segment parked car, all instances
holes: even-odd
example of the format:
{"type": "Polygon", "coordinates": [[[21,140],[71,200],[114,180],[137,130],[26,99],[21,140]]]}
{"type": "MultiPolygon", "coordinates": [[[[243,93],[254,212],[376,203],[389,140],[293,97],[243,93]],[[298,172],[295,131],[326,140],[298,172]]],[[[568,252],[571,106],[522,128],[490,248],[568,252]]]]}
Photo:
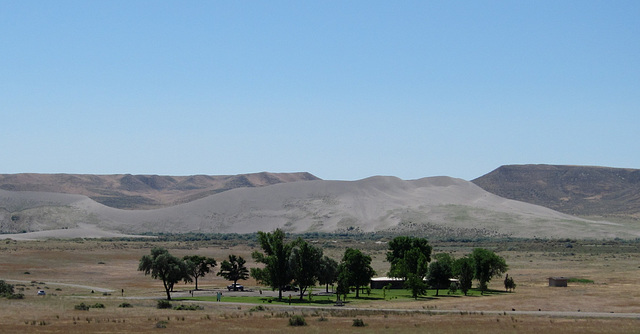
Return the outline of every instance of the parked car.
{"type": "Polygon", "coordinates": [[[286,285],[283,289],[283,291],[291,291],[298,292],[299,290],[299,288],[295,286],[290,285],[286,285]]]}
{"type": "Polygon", "coordinates": [[[37,295],[42,296],[46,295],[46,292],[43,290],[39,290],[37,293],[37,295]]]}
{"type": "Polygon", "coordinates": [[[227,286],[229,292],[230,291],[244,291],[244,289],[243,285],[237,283],[233,283],[227,286]]]}

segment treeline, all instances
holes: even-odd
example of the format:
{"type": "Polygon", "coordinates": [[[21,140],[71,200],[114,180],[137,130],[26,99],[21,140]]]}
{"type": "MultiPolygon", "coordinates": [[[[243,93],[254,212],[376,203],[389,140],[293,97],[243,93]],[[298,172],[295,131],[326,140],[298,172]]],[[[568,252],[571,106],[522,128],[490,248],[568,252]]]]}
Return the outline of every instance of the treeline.
{"type": "MultiPolygon", "coordinates": [[[[236,288],[238,280],[244,280],[251,276],[259,283],[278,291],[279,299],[282,299],[282,293],[295,287],[301,300],[309,288],[318,284],[328,286],[337,283],[337,295],[345,297],[353,288],[358,299],[361,288],[368,287],[372,277],[376,274],[371,265],[371,257],[358,249],[347,248],[339,262],[323,254],[322,248],[310,244],[301,237],[287,242],[287,236],[282,230],[278,229],[270,233],[258,232],[256,238],[261,250],[252,252],[252,258],[263,266],[248,269],[244,258],[232,254],[222,262],[218,274],[233,283],[232,287],[236,288]]],[[[436,288],[436,296],[442,288],[460,289],[466,295],[474,279],[478,281],[479,288],[483,294],[490,280],[505,273],[508,267],[504,259],[489,250],[477,248],[467,256],[456,259],[445,253],[435,254],[432,261],[432,248],[426,239],[417,237],[399,236],[389,242],[386,259],[390,264],[389,276],[402,279],[414,298],[425,295],[428,287],[436,288]]],[[[197,290],[197,280],[211,271],[217,264],[214,259],[193,255],[178,259],[162,248],[153,248],[150,255],[142,256],[138,270],[163,281],[168,300],[175,284],[181,281],[195,282],[197,290]]],[[[505,289],[509,280],[511,289],[515,288],[513,278],[505,280],[505,289]]]]}

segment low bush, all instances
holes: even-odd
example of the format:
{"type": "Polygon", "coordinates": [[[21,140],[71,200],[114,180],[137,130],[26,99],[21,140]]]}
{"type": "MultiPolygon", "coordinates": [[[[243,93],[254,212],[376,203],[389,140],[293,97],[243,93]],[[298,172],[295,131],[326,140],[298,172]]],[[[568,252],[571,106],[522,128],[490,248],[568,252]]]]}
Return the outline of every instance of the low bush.
{"type": "Polygon", "coordinates": [[[307,324],[303,316],[299,315],[294,315],[289,318],[289,325],[292,326],[306,326],[307,324]]]}
{"type": "Polygon", "coordinates": [[[105,305],[101,303],[97,303],[89,307],[94,308],[103,308],[104,310],[105,306],[105,305]]]}
{"type": "Polygon", "coordinates": [[[158,300],[157,304],[157,308],[160,309],[171,309],[172,307],[171,303],[167,300],[158,300]]]}
{"type": "Polygon", "coordinates": [[[192,311],[201,310],[205,309],[201,306],[197,305],[185,305],[181,304],[181,305],[174,307],[174,310],[187,310],[192,311]]]}
{"type": "Polygon", "coordinates": [[[569,277],[568,282],[573,283],[593,284],[594,282],[594,281],[590,279],[578,278],[570,278],[569,277]]]}
{"type": "Polygon", "coordinates": [[[0,295],[5,297],[13,294],[14,292],[14,286],[5,282],[4,280],[0,280],[0,295]]]}
{"type": "Polygon", "coordinates": [[[122,303],[117,307],[126,308],[130,308],[134,307],[129,303],[125,302],[123,303],[122,303]]]}
{"type": "Polygon", "coordinates": [[[353,325],[351,326],[358,327],[362,327],[366,326],[366,325],[362,319],[361,319],[355,318],[357,319],[353,319],[353,325]]]}
{"type": "Polygon", "coordinates": [[[87,311],[90,309],[90,306],[83,303],[81,303],[74,306],[75,311],[76,310],[80,310],[87,311]]]}
{"type": "Polygon", "coordinates": [[[250,309],[249,308],[249,312],[253,312],[264,311],[267,309],[263,306],[261,305],[259,305],[254,307],[250,309]]]}

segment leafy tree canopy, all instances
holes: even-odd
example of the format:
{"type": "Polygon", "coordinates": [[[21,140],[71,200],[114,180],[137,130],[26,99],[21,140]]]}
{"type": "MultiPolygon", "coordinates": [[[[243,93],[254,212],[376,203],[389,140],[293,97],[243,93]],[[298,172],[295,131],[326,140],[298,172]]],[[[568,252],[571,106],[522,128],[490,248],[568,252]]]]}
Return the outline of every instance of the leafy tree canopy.
{"type": "Polygon", "coordinates": [[[477,248],[472,251],[471,257],[474,263],[474,277],[479,281],[479,285],[483,294],[487,289],[487,285],[493,277],[499,277],[507,271],[508,267],[504,259],[493,252],[489,250],[481,248],[477,248]]]}
{"type": "Polygon", "coordinates": [[[255,278],[258,282],[269,286],[274,290],[279,290],[279,299],[282,299],[282,291],[286,285],[290,284],[293,278],[289,269],[289,258],[291,253],[292,243],[285,243],[285,234],[281,229],[276,229],[273,233],[258,232],[258,241],[264,253],[257,251],[253,252],[252,256],[256,262],[264,264],[264,268],[251,268],[251,276],[255,278]]]}
{"type": "Polygon", "coordinates": [[[311,245],[299,237],[294,243],[289,260],[289,269],[295,285],[299,286],[300,298],[302,301],[304,294],[308,287],[314,286],[317,281],[320,274],[323,253],[322,249],[311,245]]]}
{"type": "Polygon", "coordinates": [[[339,267],[339,271],[338,280],[350,286],[356,286],[356,298],[359,298],[359,293],[360,287],[368,285],[371,279],[375,274],[375,272],[371,266],[371,257],[362,253],[359,249],[347,248],[342,259],[342,261],[339,267]]]}
{"type": "Polygon", "coordinates": [[[249,276],[249,270],[245,267],[246,261],[243,257],[230,254],[227,261],[225,260],[221,263],[220,270],[217,275],[221,276],[230,281],[233,281],[234,287],[238,280],[246,280],[249,276]]]}
{"type": "Polygon", "coordinates": [[[406,279],[411,274],[423,277],[427,274],[428,264],[431,260],[431,254],[432,248],[426,239],[407,236],[398,236],[389,242],[389,250],[386,255],[386,259],[391,265],[389,276],[402,278],[406,279]]]}
{"type": "Polygon", "coordinates": [[[166,249],[157,247],[151,250],[151,254],[143,256],[140,260],[138,270],[143,271],[145,275],[151,275],[152,278],[162,280],[167,296],[167,300],[171,299],[170,293],[173,289],[174,284],[184,279],[187,274],[187,270],[185,262],[170,254],[166,249]]]}
{"type": "Polygon", "coordinates": [[[203,277],[207,274],[210,273],[211,269],[215,267],[218,263],[213,258],[197,255],[188,255],[183,257],[183,261],[185,262],[188,275],[184,278],[185,282],[190,282],[195,281],[195,289],[198,290],[198,278],[203,277]]]}
{"type": "Polygon", "coordinates": [[[458,259],[454,261],[453,266],[453,275],[458,278],[459,282],[459,286],[462,291],[466,295],[471,288],[474,275],[474,263],[472,258],[468,257],[464,257],[458,259]]]}

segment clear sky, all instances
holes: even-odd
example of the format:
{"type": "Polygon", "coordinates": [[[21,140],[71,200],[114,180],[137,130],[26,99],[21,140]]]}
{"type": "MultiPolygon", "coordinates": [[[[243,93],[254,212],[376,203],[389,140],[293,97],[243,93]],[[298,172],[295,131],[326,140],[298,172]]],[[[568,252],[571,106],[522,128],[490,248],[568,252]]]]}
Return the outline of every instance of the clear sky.
{"type": "Polygon", "coordinates": [[[175,175],[307,171],[323,179],[354,180],[376,175],[391,175],[406,179],[443,175],[471,180],[505,164],[564,164],[640,168],[640,1],[531,1],[130,1],[57,1],[0,0],[0,173],[164,174],[175,175]]]}

